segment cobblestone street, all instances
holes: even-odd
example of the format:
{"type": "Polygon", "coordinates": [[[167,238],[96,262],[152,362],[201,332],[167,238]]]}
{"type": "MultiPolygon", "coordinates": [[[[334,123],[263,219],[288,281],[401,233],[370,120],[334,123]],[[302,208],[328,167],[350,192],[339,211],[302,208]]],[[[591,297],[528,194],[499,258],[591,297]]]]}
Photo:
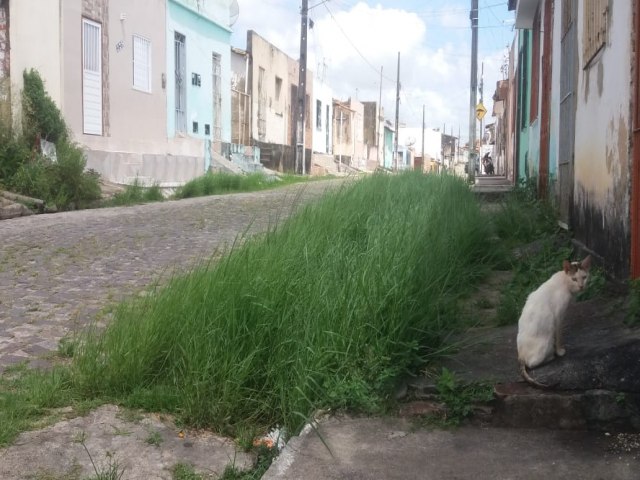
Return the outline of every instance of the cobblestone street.
{"type": "Polygon", "coordinates": [[[127,296],[138,294],[147,286],[170,272],[187,269],[201,259],[207,259],[219,248],[223,248],[244,232],[254,233],[263,231],[278,218],[282,219],[290,213],[293,205],[319,197],[330,186],[340,182],[333,180],[290,186],[268,191],[207,197],[128,207],[88,210],[48,215],[38,215],[0,222],[0,371],[13,364],[29,360],[31,365],[46,365],[57,348],[61,339],[80,331],[91,322],[108,320],[110,307],[127,296]]]}

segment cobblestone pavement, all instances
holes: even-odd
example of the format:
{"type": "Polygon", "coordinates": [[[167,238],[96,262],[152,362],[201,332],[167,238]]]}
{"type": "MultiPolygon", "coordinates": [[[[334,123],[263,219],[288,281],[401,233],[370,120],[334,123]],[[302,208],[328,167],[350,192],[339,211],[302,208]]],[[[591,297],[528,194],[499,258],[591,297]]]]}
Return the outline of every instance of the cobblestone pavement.
{"type": "Polygon", "coordinates": [[[128,295],[137,294],[165,273],[188,268],[199,260],[208,258],[219,248],[224,248],[244,232],[255,233],[264,230],[279,217],[283,218],[291,212],[293,206],[320,196],[331,186],[336,186],[340,179],[289,186],[269,191],[198,198],[120,208],[110,208],[25,217],[0,222],[0,372],[10,365],[26,361],[35,366],[48,365],[62,338],[73,335],[92,322],[108,321],[110,307],[128,295]]]}

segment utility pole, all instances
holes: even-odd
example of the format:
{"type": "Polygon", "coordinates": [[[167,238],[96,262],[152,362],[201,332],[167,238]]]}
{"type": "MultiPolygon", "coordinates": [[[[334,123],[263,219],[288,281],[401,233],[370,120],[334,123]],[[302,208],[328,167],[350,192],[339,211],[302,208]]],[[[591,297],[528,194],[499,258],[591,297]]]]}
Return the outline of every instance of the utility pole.
{"type": "MultiPolygon", "coordinates": [[[[481,71],[479,87],[479,94],[480,98],[479,102],[483,104],[483,77],[484,61],[481,64],[481,71]]],[[[479,142],[480,149],[479,154],[479,158],[482,154],[482,149],[484,133],[483,127],[484,121],[483,123],[483,118],[480,119],[479,142]]]]}
{"type": "Polygon", "coordinates": [[[297,101],[297,119],[295,145],[296,147],[295,167],[296,173],[306,174],[305,149],[305,130],[306,96],[307,47],[308,7],[308,0],[302,0],[301,15],[300,59],[299,60],[299,79],[297,92],[298,96],[297,101]]]}
{"type": "Polygon", "coordinates": [[[472,32],[472,43],[470,85],[470,100],[469,123],[469,151],[468,174],[471,181],[475,179],[476,156],[475,151],[476,123],[475,111],[476,103],[477,77],[477,63],[478,41],[478,0],[471,0],[471,7],[470,16],[472,32]]]}
{"type": "Polygon", "coordinates": [[[455,138],[453,135],[453,126],[451,126],[450,129],[449,145],[450,149],[450,168],[455,168],[455,160],[454,156],[455,150],[455,138]]]}
{"type": "Polygon", "coordinates": [[[422,160],[422,170],[424,173],[425,167],[425,154],[424,149],[425,129],[425,106],[423,103],[422,128],[422,146],[421,150],[422,160]]]}
{"type": "Polygon", "coordinates": [[[383,66],[381,66],[380,72],[380,76],[379,97],[378,108],[376,122],[377,122],[375,130],[377,133],[376,141],[377,151],[377,158],[378,166],[381,166],[380,161],[380,152],[381,148],[380,143],[380,126],[382,118],[382,108],[381,104],[382,90],[383,70],[383,66]]]}
{"type": "Polygon", "coordinates": [[[398,52],[397,71],[397,78],[396,101],[395,124],[394,152],[393,167],[393,171],[397,173],[398,163],[398,144],[399,122],[399,113],[400,91],[400,52],[398,52]]]}

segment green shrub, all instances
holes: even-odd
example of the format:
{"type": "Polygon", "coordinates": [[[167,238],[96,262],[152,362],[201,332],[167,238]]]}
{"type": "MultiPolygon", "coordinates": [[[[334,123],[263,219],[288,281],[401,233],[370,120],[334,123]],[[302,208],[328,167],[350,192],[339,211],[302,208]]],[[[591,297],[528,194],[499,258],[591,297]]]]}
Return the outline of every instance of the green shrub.
{"type": "Polygon", "coordinates": [[[51,98],[46,92],[44,86],[43,82],[37,70],[23,71],[24,85],[22,95],[23,117],[23,128],[27,143],[32,147],[36,145],[37,138],[41,138],[57,144],[61,141],[67,140],[68,136],[67,128],[60,111],[51,98]]]}
{"type": "Polygon", "coordinates": [[[8,181],[8,187],[15,192],[28,196],[45,200],[51,198],[51,182],[48,176],[48,170],[50,162],[38,155],[34,158],[25,162],[20,165],[15,173],[8,181]]]}
{"type": "Polygon", "coordinates": [[[44,200],[50,206],[54,205],[60,209],[84,208],[99,199],[101,195],[98,173],[90,171],[85,173],[86,160],[80,147],[70,142],[66,125],[58,108],[46,92],[41,78],[37,71],[32,70],[23,72],[24,86],[22,93],[24,137],[13,137],[10,133],[0,134],[0,179],[10,188],[18,193],[44,200]],[[53,161],[39,154],[39,143],[41,139],[56,143],[56,160],[53,161]]]}
{"type": "Polygon", "coordinates": [[[57,161],[50,166],[52,197],[47,200],[54,202],[61,209],[76,208],[85,208],[101,197],[101,191],[99,183],[99,175],[93,171],[85,171],[86,161],[83,151],[77,146],[61,140],[57,145],[57,161]]]}
{"type": "Polygon", "coordinates": [[[8,186],[13,190],[24,195],[42,199],[50,206],[55,205],[59,210],[83,208],[100,198],[101,194],[98,175],[92,171],[84,172],[86,161],[80,148],[63,141],[59,145],[57,151],[57,161],[53,162],[48,159],[38,155],[33,159],[22,164],[8,182],[8,186]]]}
{"type": "Polygon", "coordinates": [[[0,131],[0,182],[4,183],[8,185],[11,178],[19,169],[21,165],[28,161],[30,157],[30,151],[21,137],[14,137],[10,130],[0,131]]]}

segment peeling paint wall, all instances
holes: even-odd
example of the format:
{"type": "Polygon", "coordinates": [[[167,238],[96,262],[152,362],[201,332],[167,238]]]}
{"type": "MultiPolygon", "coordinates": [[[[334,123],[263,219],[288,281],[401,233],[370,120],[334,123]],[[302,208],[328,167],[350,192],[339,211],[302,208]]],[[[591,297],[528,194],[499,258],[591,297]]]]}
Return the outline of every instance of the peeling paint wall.
{"type": "Polygon", "coordinates": [[[62,94],[61,61],[60,41],[61,37],[61,15],[58,2],[33,0],[9,0],[10,20],[9,40],[11,48],[9,60],[12,96],[13,127],[21,131],[21,98],[20,93],[23,87],[23,72],[32,68],[38,71],[43,80],[47,92],[57,105],[61,104],[62,94]],[[34,23],[38,23],[38,28],[34,28],[34,23]]]}
{"type": "Polygon", "coordinates": [[[552,57],[551,61],[552,65],[551,92],[550,110],[549,145],[549,166],[550,186],[557,180],[559,159],[559,148],[558,137],[560,117],[560,102],[561,56],[562,12],[560,8],[556,8],[553,20],[552,47],[552,57]]]}
{"type": "Polygon", "coordinates": [[[293,119],[289,116],[295,99],[291,98],[292,85],[297,86],[298,80],[294,74],[295,81],[289,81],[289,57],[283,52],[253,31],[248,31],[247,49],[250,56],[250,80],[252,99],[252,133],[255,140],[269,144],[284,145],[289,145],[293,119]]]}
{"type": "MultiPolygon", "coordinates": [[[[631,2],[611,2],[609,10],[606,42],[604,47],[587,66],[580,47],[575,144],[575,185],[573,225],[576,239],[605,259],[606,268],[620,278],[627,278],[629,271],[630,234],[630,135],[631,65],[632,11],[631,2]]],[[[585,4],[580,1],[578,13],[578,39],[581,46],[585,34],[584,15],[585,4]]]]}
{"type": "Polygon", "coordinates": [[[9,14],[9,4],[8,0],[0,0],[0,128],[6,128],[10,125],[11,109],[11,94],[10,71],[10,53],[9,30],[10,23],[9,14]]]}

